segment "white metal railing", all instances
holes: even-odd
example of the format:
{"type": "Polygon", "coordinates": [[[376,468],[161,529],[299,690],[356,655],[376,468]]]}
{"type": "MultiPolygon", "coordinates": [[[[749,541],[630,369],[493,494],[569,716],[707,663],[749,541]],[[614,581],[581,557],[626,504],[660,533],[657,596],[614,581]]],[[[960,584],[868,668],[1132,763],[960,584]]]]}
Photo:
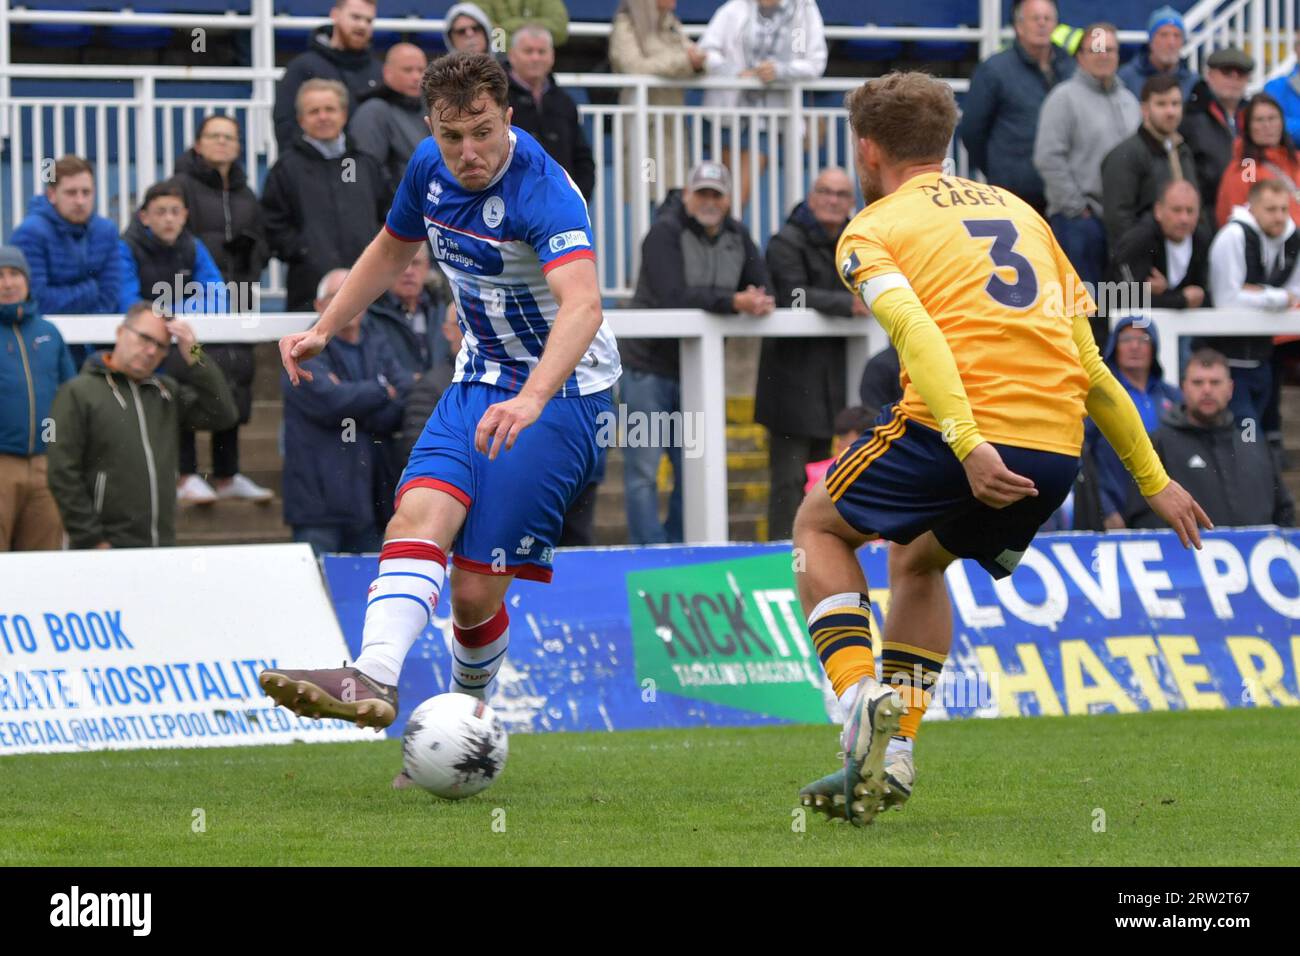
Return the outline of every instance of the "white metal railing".
{"type": "MultiPolygon", "coordinates": [[[[683,500],[685,537],[688,542],[714,543],[728,540],[724,340],[729,337],[844,337],[849,393],[852,402],[867,357],[887,345],[886,335],[876,322],[830,317],[804,310],[778,310],[767,317],[721,316],[693,310],[608,310],[606,315],[618,338],[681,338],[681,410],[698,415],[700,457],[683,456],[683,500]]],[[[1300,312],[1269,313],[1228,310],[1151,310],[1145,314],[1160,330],[1160,360],[1169,377],[1179,368],[1178,336],[1300,334],[1300,312]]],[[[265,342],[309,327],[317,317],[308,313],[252,314],[217,316],[186,316],[201,342],[265,342]]],[[[121,318],[111,315],[49,316],[70,343],[99,343],[112,341],[121,318]]]]}
{"type": "MultiPolygon", "coordinates": [[[[678,182],[669,181],[669,170],[680,179],[689,167],[704,158],[723,158],[722,142],[754,141],[746,156],[753,185],[746,203],[742,194],[744,175],[733,176],[733,215],[746,223],[760,248],[826,165],[852,165],[847,113],[838,106],[815,106],[817,93],[842,93],[859,85],[857,78],[827,78],[766,89],[759,81],[706,78],[675,82],[649,76],[595,74],[556,74],[560,86],[629,91],[631,102],[580,106],[596,165],[596,189],[590,205],[604,295],[626,298],[633,294],[642,241],[655,207],[678,182]],[[784,95],[784,106],[728,109],[650,104],[648,91],[661,88],[777,90],[784,95]],[[642,174],[648,168],[632,156],[652,160],[653,178],[642,174]]],[[[44,189],[50,161],[69,150],[88,159],[96,166],[98,212],[126,228],[138,199],[151,184],[171,174],[176,156],[192,144],[194,130],[205,116],[218,113],[236,116],[243,128],[243,159],[253,191],[260,193],[264,172],[278,159],[269,99],[208,99],[158,94],[159,82],[239,81],[270,89],[283,71],[239,68],[85,66],[77,68],[77,80],[129,81],[131,87],[121,95],[61,100],[51,95],[11,97],[0,104],[0,114],[8,130],[10,217],[0,228],[6,236],[22,218],[29,198],[44,189]]],[[[8,77],[67,81],[67,68],[47,65],[9,65],[8,77]]],[[[964,148],[954,141],[952,157],[959,175],[968,170],[964,148]]],[[[266,294],[276,296],[281,289],[279,264],[275,263],[266,294]]],[[[968,80],[949,80],[958,93],[967,90],[968,80]]]]}
{"type": "Polygon", "coordinates": [[[1186,12],[1184,19],[1189,35],[1185,51],[1192,69],[1202,71],[1209,53],[1231,44],[1251,54],[1255,64],[1251,83],[1252,87],[1258,87],[1273,77],[1289,71],[1295,64],[1293,49],[1297,34],[1297,4],[1292,0],[1202,0],[1186,12]]]}

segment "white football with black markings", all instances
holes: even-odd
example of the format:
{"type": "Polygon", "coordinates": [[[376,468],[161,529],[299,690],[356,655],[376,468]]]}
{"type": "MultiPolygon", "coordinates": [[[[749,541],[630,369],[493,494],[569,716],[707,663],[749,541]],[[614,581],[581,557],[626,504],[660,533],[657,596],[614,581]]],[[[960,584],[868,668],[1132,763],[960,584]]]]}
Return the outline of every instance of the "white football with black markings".
{"type": "Polygon", "coordinates": [[[420,787],[446,799],[461,799],[481,792],[491,784],[504,768],[508,751],[508,736],[500,719],[485,702],[465,694],[449,693],[433,697],[420,704],[409,717],[403,735],[403,762],[406,775],[420,787]]]}

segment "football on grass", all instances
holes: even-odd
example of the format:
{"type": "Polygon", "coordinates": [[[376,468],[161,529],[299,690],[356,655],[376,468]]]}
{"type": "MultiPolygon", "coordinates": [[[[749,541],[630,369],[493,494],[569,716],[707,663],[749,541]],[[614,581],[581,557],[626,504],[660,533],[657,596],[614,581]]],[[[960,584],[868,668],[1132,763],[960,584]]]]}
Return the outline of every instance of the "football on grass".
{"type": "Polygon", "coordinates": [[[420,787],[446,799],[459,799],[476,794],[487,788],[503,769],[507,758],[508,738],[500,719],[484,701],[464,694],[448,693],[428,699],[413,711],[403,732],[403,761],[406,774],[420,787]]]}

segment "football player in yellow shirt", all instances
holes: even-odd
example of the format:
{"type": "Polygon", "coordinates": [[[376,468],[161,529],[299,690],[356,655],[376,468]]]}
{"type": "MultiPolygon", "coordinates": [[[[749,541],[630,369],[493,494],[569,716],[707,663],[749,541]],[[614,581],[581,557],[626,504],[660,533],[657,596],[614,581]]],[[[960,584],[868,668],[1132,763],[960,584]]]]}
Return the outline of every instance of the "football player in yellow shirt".
{"type": "Polygon", "coordinates": [[[794,526],[798,589],[813,643],[846,714],[843,767],[800,791],[803,805],[862,824],[909,798],[915,777],[912,744],[952,642],[952,614],[943,571],[956,558],[975,559],[997,579],[1011,574],[1042,523],[1062,504],[1077,474],[1085,413],[1092,417],[1120,456],[1152,508],[1176,530],[1183,545],[1200,547],[1199,528],[1213,527],[1202,509],[1161,467],[1137,411],[1098,353],[1087,317],[1096,307],[1045,222],[1030,206],[1006,190],[947,175],[942,166],[958,115],[950,86],[921,73],[895,73],[866,83],[848,96],[858,174],[867,204],[844,231],[836,251],[843,278],[885,329],[900,355],[904,398],[883,411],[877,425],[845,451],[803,502],[794,526]],[[855,551],[873,538],[889,539],[890,602],[878,671],[872,650],[867,584],[855,551]]]}

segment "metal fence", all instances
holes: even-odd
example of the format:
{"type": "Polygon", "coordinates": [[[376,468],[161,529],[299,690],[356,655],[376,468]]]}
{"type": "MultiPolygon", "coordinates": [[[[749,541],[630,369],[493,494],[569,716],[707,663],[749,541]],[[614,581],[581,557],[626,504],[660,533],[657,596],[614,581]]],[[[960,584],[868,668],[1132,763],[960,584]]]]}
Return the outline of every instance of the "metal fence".
{"type": "MultiPolygon", "coordinates": [[[[749,167],[750,195],[742,197],[742,175],[734,176],[733,214],[747,225],[761,248],[825,166],[852,166],[851,138],[841,96],[861,82],[855,79],[822,79],[784,87],[784,106],[718,109],[697,105],[651,105],[650,90],[679,87],[685,95],[708,89],[763,89],[757,80],[666,81],[655,77],[600,74],[558,74],[561,87],[620,92],[626,102],[580,105],[579,113],[595,156],[596,184],[590,207],[604,295],[628,298],[635,286],[640,241],[665,194],[682,183],[668,179],[667,170],[683,171],[704,158],[734,159],[723,144],[753,143],[738,155],[749,167]]],[[[13,96],[0,104],[6,135],[1,178],[9,194],[0,209],[0,234],[8,235],[21,220],[31,199],[51,180],[53,159],[70,151],[89,160],[96,168],[98,211],[124,229],[147,187],[171,174],[176,157],[193,143],[195,129],[208,114],[232,115],[242,124],[242,157],[255,193],[278,156],[271,118],[272,100],[257,100],[252,92],[268,80],[267,73],[249,68],[79,67],[74,81],[62,66],[14,65],[7,68],[11,78],[43,81],[49,92],[13,96]],[[247,84],[247,98],[196,96],[193,87],[214,82],[247,84]],[[58,91],[68,84],[102,83],[104,95],[88,97],[58,91]]],[[[263,292],[270,297],[282,292],[279,267],[273,266],[263,292]]],[[[958,174],[966,172],[965,151],[954,143],[952,157],[958,174]]],[[[949,80],[957,92],[965,92],[967,80],[949,80]]]]}
{"type": "MultiPolygon", "coordinates": [[[[887,344],[887,337],[877,322],[829,317],[807,310],[782,309],[762,318],[724,317],[694,310],[609,310],[606,315],[617,337],[674,338],[681,340],[681,411],[697,416],[698,455],[683,455],[683,512],[685,537],[688,542],[724,542],[728,540],[725,366],[724,342],[728,338],[761,337],[840,337],[846,340],[846,369],[851,392],[868,358],[887,344]]],[[[1228,310],[1196,309],[1183,311],[1148,310],[1143,314],[1160,329],[1159,361],[1172,378],[1179,368],[1179,336],[1300,334],[1300,314],[1228,310]]],[[[312,325],[316,317],[305,313],[258,313],[229,316],[186,316],[201,342],[269,342],[312,325]]],[[[91,315],[87,316],[49,316],[70,343],[99,343],[112,341],[120,316],[91,315]]]]}

